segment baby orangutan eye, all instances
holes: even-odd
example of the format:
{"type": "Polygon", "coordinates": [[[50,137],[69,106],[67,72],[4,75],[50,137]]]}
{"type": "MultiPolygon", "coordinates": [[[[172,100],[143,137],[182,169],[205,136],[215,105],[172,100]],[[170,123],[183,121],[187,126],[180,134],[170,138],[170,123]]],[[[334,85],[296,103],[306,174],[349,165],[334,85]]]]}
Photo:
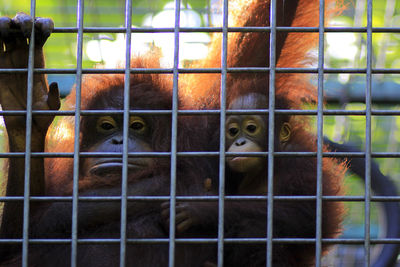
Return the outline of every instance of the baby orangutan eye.
{"type": "Polygon", "coordinates": [[[257,126],[253,124],[251,124],[247,126],[246,129],[249,133],[253,133],[256,132],[257,128],[257,126]]]}
{"type": "Polygon", "coordinates": [[[231,127],[230,129],[229,127],[228,133],[229,131],[229,135],[233,137],[237,135],[239,131],[239,129],[235,127],[231,127]]]}

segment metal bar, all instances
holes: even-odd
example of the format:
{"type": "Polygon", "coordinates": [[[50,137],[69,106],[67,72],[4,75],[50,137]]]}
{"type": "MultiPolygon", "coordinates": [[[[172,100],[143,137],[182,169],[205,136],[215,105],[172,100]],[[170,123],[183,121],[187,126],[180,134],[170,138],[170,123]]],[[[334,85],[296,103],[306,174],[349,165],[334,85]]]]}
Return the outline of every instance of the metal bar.
{"type": "MultiPolygon", "coordinates": [[[[338,115],[365,116],[367,111],[363,110],[342,110],[331,109],[327,110],[323,110],[323,115],[327,115],[334,116],[338,115]]],[[[226,115],[267,115],[270,111],[267,109],[258,109],[254,110],[226,110],[226,115]]],[[[102,110],[85,110],[81,111],[81,116],[117,115],[123,114],[123,110],[112,110],[108,111],[102,110]]],[[[317,110],[295,110],[275,109],[275,114],[294,115],[306,115],[313,116],[317,115],[317,110]]],[[[171,115],[173,111],[169,110],[132,110],[128,113],[131,115],[171,115]]],[[[178,110],[178,115],[220,115],[220,110],[178,110]]],[[[31,113],[34,115],[44,115],[67,116],[75,116],[75,111],[56,111],[38,110],[31,113]]],[[[400,116],[400,110],[375,110],[371,109],[371,115],[378,116],[400,116]]],[[[26,115],[27,111],[0,111],[0,116],[19,116],[26,115]]]]}
{"type": "MultiPolygon", "coordinates": [[[[324,238],[320,241],[325,244],[335,244],[356,245],[360,245],[364,244],[364,238],[334,238],[330,239],[324,238]]],[[[268,238],[224,238],[224,244],[265,244],[268,238]]],[[[273,243],[280,244],[315,244],[316,238],[273,238],[273,243]]],[[[176,243],[183,244],[204,244],[217,243],[219,239],[215,238],[176,238],[176,243]]],[[[119,244],[121,239],[113,239],[109,238],[105,239],[101,238],[78,239],[78,244],[119,244]]],[[[165,244],[169,242],[169,238],[155,238],[143,239],[127,239],[127,244],[165,244]]],[[[30,239],[30,244],[70,244],[72,240],[68,239],[30,239]]],[[[375,238],[370,240],[372,244],[400,244],[400,238],[375,238]]],[[[22,239],[1,239],[0,243],[13,244],[18,244],[22,243],[22,239]]]]}
{"type": "Polygon", "coordinates": [[[372,74],[371,70],[372,66],[372,55],[373,51],[372,44],[372,0],[368,0],[367,3],[367,58],[366,62],[367,66],[366,81],[366,96],[365,100],[366,104],[366,132],[365,147],[366,151],[365,160],[365,223],[364,258],[365,260],[364,267],[370,267],[370,226],[371,212],[370,208],[371,190],[371,154],[372,150],[371,123],[371,102],[372,94],[371,96],[372,86],[372,74]]]}
{"type": "Polygon", "coordinates": [[[79,138],[80,134],[80,122],[81,100],[82,78],[82,64],[83,42],[84,0],[77,0],[77,25],[78,29],[77,38],[77,57],[76,80],[76,94],[75,103],[74,136],[73,178],[72,211],[72,218],[71,241],[71,267],[77,267],[77,250],[78,228],[78,204],[79,184],[79,180],[80,142],[79,138]]]}
{"type": "MultiPolygon", "coordinates": [[[[126,32],[125,28],[119,27],[85,27],[84,30],[85,33],[124,33],[126,32]]],[[[325,27],[325,32],[364,33],[368,31],[367,27],[325,27]]],[[[258,27],[254,26],[252,27],[229,27],[227,28],[229,32],[270,32],[272,27],[258,27]]],[[[163,33],[174,32],[174,28],[170,27],[168,28],[156,28],[138,27],[136,28],[132,28],[132,33],[163,33]]],[[[319,32],[319,27],[287,27],[279,26],[275,28],[277,31],[286,32],[319,32]]],[[[223,32],[223,27],[182,27],[179,32],[223,32]]],[[[400,33],[400,27],[372,27],[371,30],[375,33],[400,33]]],[[[54,29],[54,33],[76,33],[79,29],[76,27],[58,27],[54,29]]]]}
{"type": "MultiPolygon", "coordinates": [[[[23,239],[22,248],[22,267],[29,267],[29,224],[30,204],[29,200],[30,194],[30,189],[31,179],[30,175],[31,169],[31,145],[32,123],[32,109],[34,77],[34,73],[33,71],[35,59],[35,28],[33,22],[32,26],[30,39],[29,46],[28,65],[27,86],[26,121],[25,158],[25,162],[24,189],[23,212],[23,230],[22,235],[23,239]]],[[[34,20],[36,9],[36,0],[31,0],[31,15],[34,20]]]]}
{"type": "Polygon", "coordinates": [[[273,197],[274,193],[273,191],[274,185],[274,158],[275,126],[275,78],[276,56],[276,11],[277,5],[276,0],[271,0],[270,5],[270,25],[271,29],[270,36],[270,46],[269,57],[270,55],[269,66],[270,70],[269,75],[269,106],[268,121],[268,173],[267,182],[268,186],[267,188],[268,192],[267,211],[267,223],[266,264],[267,267],[272,267],[273,261],[273,245],[272,241],[273,235],[273,209],[274,201],[273,197]]]}
{"type": "MultiPolygon", "coordinates": [[[[366,158],[366,152],[323,152],[322,157],[343,158],[366,158]]],[[[72,158],[75,154],[69,153],[32,152],[30,157],[37,158],[72,158]]],[[[102,153],[98,152],[81,152],[79,154],[81,158],[90,158],[94,157],[98,158],[111,157],[118,157],[122,158],[122,154],[118,152],[106,152],[102,153]]],[[[163,158],[172,156],[170,152],[129,152],[128,157],[144,157],[163,158]]],[[[274,152],[275,157],[316,157],[317,153],[315,152],[274,152]]],[[[179,157],[194,157],[215,156],[219,156],[219,152],[178,152],[175,154],[179,157]]],[[[225,156],[234,156],[257,157],[267,157],[269,152],[226,152],[225,156]]],[[[374,152],[370,155],[375,158],[400,158],[400,152],[374,152]]],[[[14,152],[10,153],[0,153],[0,158],[22,158],[26,154],[23,152],[14,152]]]]}
{"type": "MultiPolygon", "coordinates": [[[[363,110],[342,110],[331,109],[327,110],[323,110],[323,115],[329,115],[333,116],[340,115],[365,116],[367,111],[363,110]]],[[[255,110],[226,110],[226,115],[267,115],[270,111],[267,109],[259,109],[255,110]]],[[[117,115],[123,114],[123,110],[112,110],[108,111],[102,110],[85,110],[81,111],[81,116],[117,115]]],[[[308,115],[313,116],[317,115],[317,110],[292,110],[276,109],[274,114],[295,115],[308,115]]],[[[178,115],[219,115],[220,111],[218,110],[178,110],[178,115]]],[[[132,111],[129,112],[130,115],[172,115],[172,110],[138,110],[132,111]]],[[[34,115],[44,115],[67,116],[75,116],[75,111],[56,111],[38,110],[31,113],[34,115]]],[[[400,116],[400,110],[371,110],[371,115],[378,116],[400,116]]],[[[25,111],[0,111],[0,116],[22,116],[28,113],[25,111]]]]}
{"type": "Polygon", "coordinates": [[[323,177],[323,159],[322,155],[323,151],[323,126],[324,92],[324,83],[324,51],[325,17],[324,19],[325,11],[325,0],[319,0],[319,34],[318,57],[318,92],[317,115],[317,174],[316,203],[316,230],[315,253],[315,265],[319,267],[321,266],[322,254],[322,241],[321,243],[322,235],[322,211],[323,177]]]}
{"type": "Polygon", "coordinates": [[[221,67],[221,79],[220,102],[220,127],[219,154],[219,190],[218,211],[219,209],[218,218],[218,251],[217,255],[218,259],[218,267],[224,267],[224,241],[223,243],[224,235],[224,213],[225,181],[225,134],[226,112],[226,91],[227,69],[228,26],[228,18],[229,4],[228,0],[223,0],[223,16],[222,39],[221,67]]]}
{"type": "MultiPolygon", "coordinates": [[[[77,200],[84,202],[113,202],[122,200],[120,196],[80,196],[77,200]]],[[[359,196],[323,196],[321,200],[328,201],[365,202],[365,195],[359,196]]],[[[127,201],[139,201],[143,202],[162,201],[169,201],[171,196],[128,196],[127,201]]],[[[268,200],[268,196],[249,196],[242,195],[238,196],[225,196],[223,200],[234,201],[261,201],[268,200]]],[[[72,201],[72,197],[64,196],[66,197],[41,197],[31,196],[28,200],[36,202],[68,202],[72,201]]],[[[291,195],[289,196],[274,196],[273,199],[279,201],[315,201],[317,196],[300,196],[291,195]]],[[[212,202],[218,200],[218,196],[176,196],[176,200],[183,201],[208,201],[212,202]]],[[[400,196],[371,196],[371,202],[392,202],[400,200],[400,196]]],[[[21,201],[25,198],[23,196],[19,197],[0,197],[0,202],[16,202],[21,201]]]]}
{"type": "MultiPolygon", "coordinates": [[[[227,73],[266,73],[270,71],[270,67],[230,67],[226,69],[227,73]]],[[[368,70],[365,68],[324,68],[324,73],[337,74],[345,73],[348,74],[365,74],[368,70]]],[[[76,68],[65,68],[61,69],[47,68],[35,68],[33,73],[62,74],[76,74],[76,68]]],[[[135,68],[130,70],[131,73],[145,74],[148,73],[173,74],[173,68],[135,68]]],[[[318,69],[310,67],[294,68],[286,68],[278,67],[274,69],[276,73],[318,73],[318,69]]],[[[125,69],[115,69],[107,68],[101,69],[86,68],[82,69],[82,74],[123,74],[125,69]]],[[[178,68],[179,73],[221,73],[221,68],[178,68]]],[[[371,68],[371,73],[376,74],[400,74],[400,68],[371,68]]],[[[19,68],[15,69],[0,69],[0,73],[19,73],[27,72],[27,68],[19,68]]]]}
{"type": "Polygon", "coordinates": [[[171,160],[170,164],[171,168],[170,173],[171,180],[170,189],[170,213],[169,236],[169,267],[175,267],[175,242],[176,208],[176,183],[177,179],[176,175],[177,155],[177,132],[178,110],[178,81],[179,73],[178,69],[179,65],[179,42],[180,20],[180,16],[181,0],[175,0],[174,44],[174,53],[173,76],[173,90],[172,109],[171,142],[171,160]]]}
{"type": "Polygon", "coordinates": [[[128,161],[129,145],[128,147],[129,139],[129,124],[130,118],[129,114],[130,108],[130,73],[131,51],[131,37],[132,15],[132,0],[126,0],[125,5],[125,14],[126,40],[125,63],[124,84],[124,88],[123,95],[124,93],[123,114],[123,143],[122,158],[123,166],[122,170],[121,193],[121,210],[120,233],[120,267],[124,267],[126,264],[126,251],[127,229],[127,199],[128,177],[128,161]]]}

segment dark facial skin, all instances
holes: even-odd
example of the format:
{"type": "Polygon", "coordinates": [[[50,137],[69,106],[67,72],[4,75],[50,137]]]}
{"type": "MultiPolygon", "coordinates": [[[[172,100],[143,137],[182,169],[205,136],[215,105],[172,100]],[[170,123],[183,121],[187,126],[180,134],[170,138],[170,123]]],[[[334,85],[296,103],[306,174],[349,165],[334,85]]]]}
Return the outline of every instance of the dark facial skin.
{"type": "MultiPolygon", "coordinates": [[[[83,150],[90,152],[123,152],[123,125],[122,117],[110,116],[101,116],[103,117],[86,118],[90,120],[87,127],[93,127],[94,131],[93,135],[89,135],[83,143],[87,144],[83,150]]],[[[151,139],[150,127],[144,118],[137,116],[131,116],[129,124],[128,149],[131,152],[151,152],[153,151],[149,143],[151,139]]],[[[91,175],[102,176],[111,173],[120,172],[122,169],[122,158],[87,158],[84,160],[83,169],[86,175],[91,175]]],[[[153,158],[142,158],[134,157],[128,159],[128,169],[132,172],[147,169],[153,164],[154,160],[153,158]]]]}
{"type": "MultiPolygon", "coordinates": [[[[226,140],[228,149],[227,152],[258,152],[265,151],[266,146],[265,123],[261,117],[261,116],[250,115],[248,116],[230,116],[227,121],[226,132],[226,140]]],[[[258,170],[260,165],[262,164],[262,158],[256,157],[242,157],[238,156],[236,157],[227,157],[227,163],[232,170],[242,173],[247,173],[251,170],[258,170]]]]}
{"type": "MultiPolygon", "coordinates": [[[[226,142],[227,152],[257,152],[266,151],[267,145],[267,125],[265,117],[258,115],[232,115],[227,118],[226,125],[226,142]]],[[[233,171],[241,173],[259,172],[262,167],[263,159],[259,157],[227,157],[227,164],[233,171]]],[[[245,96],[237,98],[229,107],[229,109],[248,109],[265,108],[267,100],[265,96],[257,94],[250,94],[245,96]]]]}

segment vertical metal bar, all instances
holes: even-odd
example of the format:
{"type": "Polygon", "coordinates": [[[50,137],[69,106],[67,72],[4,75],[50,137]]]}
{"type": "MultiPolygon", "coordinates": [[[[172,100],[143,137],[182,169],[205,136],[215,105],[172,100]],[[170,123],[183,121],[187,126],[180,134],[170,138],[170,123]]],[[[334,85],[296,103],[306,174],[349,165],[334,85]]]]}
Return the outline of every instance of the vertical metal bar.
{"type": "Polygon", "coordinates": [[[218,222],[218,267],[223,267],[224,253],[224,208],[225,186],[225,133],[226,111],[226,89],[227,67],[227,53],[228,31],[228,0],[223,0],[223,7],[222,44],[221,67],[221,80],[220,103],[220,131],[219,170],[219,188],[218,207],[219,211],[218,222]]]}
{"type": "Polygon", "coordinates": [[[317,177],[316,200],[316,240],[315,249],[316,257],[315,264],[317,267],[321,266],[322,250],[322,214],[323,174],[322,169],[323,159],[322,155],[323,151],[323,107],[324,65],[324,52],[325,16],[325,0],[320,0],[319,13],[319,35],[318,58],[318,95],[317,118],[317,177]]]}
{"type": "Polygon", "coordinates": [[[179,74],[178,70],[179,64],[179,36],[180,20],[180,16],[181,0],[175,0],[175,13],[174,36],[174,54],[173,77],[173,100],[172,104],[171,147],[171,167],[170,202],[170,214],[169,237],[169,266],[174,267],[175,263],[175,216],[176,194],[176,174],[177,152],[177,132],[178,110],[178,82],[179,74]]]}
{"type": "Polygon", "coordinates": [[[121,193],[121,207],[120,242],[120,267],[124,267],[126,264],[126,241],[127,237],[126,233],[127,223],[127,199],[128,177],[128,156],[129,148],[128,150],[129,134],[129,124],[130,118],[129,114],[130,106],[130,73],[131,51],[131,41],[132,19],[132,0],[126,0],[125,7],[125,16],[126,38],[125,65],[124,88],[123,125],[123,145],[122,158],[123,166],[122,170],[121,193]]]}
{"type": "Polygon", "coordinates": [[[75,125],[74,140],[73,177],[73,187],[72,210],[71,250],[71,267],[77,267],[77,250],[78,228],[77,222],[78,214],[78,192],[79,170],[79,160],[80,144],[79,140],[80,132],[80,123],[81,101],[81,93],[82,71],[82,62],[83,40],[83,31],[84,9],[84,0],[77,0],[77,25],[78,29],[77,38],[77,58],[76,85],[75,114],[74,121],[75,125]]]}
{"type": "MultiPolygon", "coordinates": [[[[30,178],[31,156],[31,141],[32,119],[32,109],[33,87],[34,71],[33,73],[34,66],[35,36],[34,23],[31,30],[31,34],[29,46],[28,72],[27,79],[27,104],[26,108],[27,112],[26,117],[26,130],[25,161],[24,190],[23,213],[23,226],[22,261],[22,267],[28,267],[29,241],[29,220],[30,204],[29,200],[30,196],[30,178]]],[[[31,0],[31,15],[33,19],[35,18],[36,4],[36,0],[31,0]]]]}
{"type": "Polygon", "coordinates": [[[267,257],[266,262],[268,267],[272,267],[273,259],[273,241],[272,243],[273,235],[273,203],[274,205],[273,197],[274,191],[273,193],[274,182],[273,184],[274,176],[274,154],[275,112],[275,84],[276,52],[276,0],[272,0],[270,6],[270,25],[271,29],[270,36],[270,71],[269,75],[270,79],[269,84],[269,115],[268,120],[269,124],[268,131],[268,187],[267,220],[267,257]]]}
{"type": "Polygon", "coordinates": [[[365,254],[364,256],[365,262],[364,266],[369,267],[370,265],[370,212],[371,190],[371,97],[372,75],[372,8],[372,0],[367,0],[367,45],[366,88],[366,124],[365,159],[365,225],[365,229],[364,250],[365,254]]]}

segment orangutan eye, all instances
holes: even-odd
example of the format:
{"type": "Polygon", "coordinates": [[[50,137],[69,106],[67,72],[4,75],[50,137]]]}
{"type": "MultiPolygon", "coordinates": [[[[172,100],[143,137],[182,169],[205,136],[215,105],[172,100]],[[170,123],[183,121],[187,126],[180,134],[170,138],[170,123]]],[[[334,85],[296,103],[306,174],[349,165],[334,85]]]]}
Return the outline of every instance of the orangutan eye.
{"type": "Polygon", "coordinates": [[[110,124],[112,123],[105,122],[101,124],[101,128],[104,130],[108,130],[107,131],[112,129],[115,128],[114,125],[110,124]]]}
{"type": "Polygon", "coordinates": [[[252,136],[254,136],[258,134],[260,132],[261,128],[259,123],[253,119],[249,119],[245,121],[243,125],[244,131],[248,134],[252,136]]]}
{"type": "Polygon", "coordinates": [[[228,133],[229,131],[229,135],[233,137],[237,135],[239,131],[240,130],[236,127],[231,127],[230,129],[229,127],[228,133]]]}
{"type": "Polygon", "coordinates": [[[104,133],[108,133],[113,131],[117,128],[117,124],[115,120],[110,116],[103,116],[98,119],[96,125],[96,130],[99,132],[104,133]]]}
{"type": "Polygon", "coordinates": [[[130,128],[134,130],[142,130],[140,129],[144,128],[144,124],[140,122],[135,122],[131,124],[130,128]]]}
{"type": "Polygon", "coordinates": [[[253,124],[249,124],[246,128],[246,130],[250,133],[255,133],[257,129],[257,126],[253,124]]]}
{"type": "Polygon", "coordinates": [[[130,129],[131,129],[136,132],[140,133],[144,133],[147,129],[147,125],[143,118],[136,116],[134,116],[130,118],[130,129]]]}

